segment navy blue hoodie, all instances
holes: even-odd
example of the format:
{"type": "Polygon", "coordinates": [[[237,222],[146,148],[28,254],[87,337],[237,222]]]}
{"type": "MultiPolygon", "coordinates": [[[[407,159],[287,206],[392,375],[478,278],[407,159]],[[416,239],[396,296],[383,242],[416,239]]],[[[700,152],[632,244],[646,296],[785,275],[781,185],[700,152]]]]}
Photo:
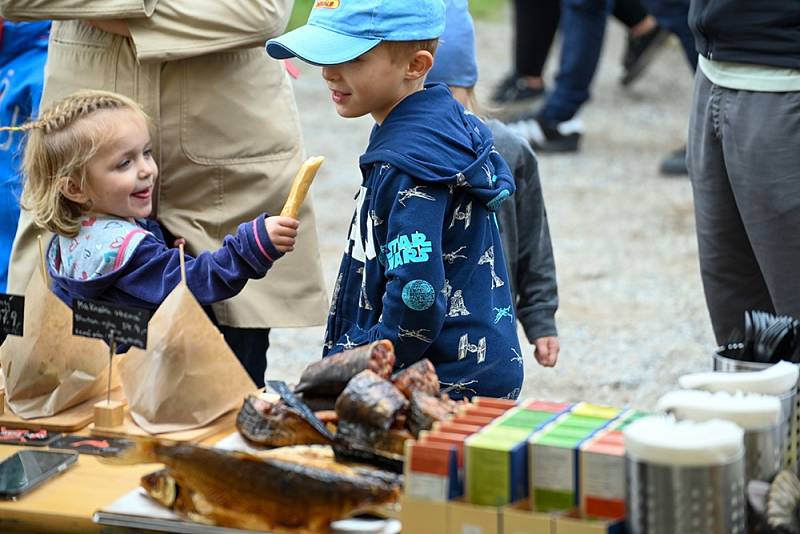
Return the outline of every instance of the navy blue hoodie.
{"type": "MultiPolygon", "coordinates": [[[[53,292],[70,307],[74,298],[92,299],[151,310],[155,310],[181,281],[180,253],[178,248],[170,248],[166,245],[161,227],[154,220],[139,220],[124,226],[123,232],[134,229],[129,235],[139,232],[145,235],[121,264],[106,274],[85,280],[67,276],[62,271],[63,260],[59,242],[60,236],[54,236],[48,248],[48,267],[53,292]]],[[[202,306],[233,297],[241,291],[248,280],[262,278],[276,260],[282,256],[274,247],[266,231],[264,214],[251,222],[240,224],[235,235],[226,236],[220,249],[201,253],[195,257],[185,256],[186,283],[189,289],[202,306]]],[[[91,234],[81,234],[72,241],[91,239],[91,234]]],[[[100,250],[97,255],[107,255],[109,251],[100,250]]],[[[115,252],[111,251],[113,261],[115,252]]]]}
{"type": "Polygon", "coordinates": [[[442,386],[455,398],[477,395],[517,398],[522,384],[523,370],[509,282],[494,211],[515,189],[510,169],[495,150],[490,129],[455,101],[446,86],[437,84],[406,97],[371,134],[369,146],[360,159],[362,180],[349,237],[334,291],[323,352],[325,356],[379,339],[390,339],[395,345],[398,368],[404,368],[425,357],[435,364],[442,386]]]}

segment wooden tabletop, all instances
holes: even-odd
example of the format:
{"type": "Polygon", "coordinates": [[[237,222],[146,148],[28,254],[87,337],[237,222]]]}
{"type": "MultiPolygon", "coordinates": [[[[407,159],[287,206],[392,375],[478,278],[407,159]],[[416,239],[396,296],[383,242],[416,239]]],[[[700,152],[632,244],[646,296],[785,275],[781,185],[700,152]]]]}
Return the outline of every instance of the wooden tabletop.
{"type": "MultiPolygon", "coordinates": [[[[80,454],[77,463],[56,477],[52,478],[15,501],[0,501],[0,533],[22,531],[87,534],[101,531],[101,526],[92,522],[92,514],[139,486],[140,477],[159,468],[159,464],[147,464],[128,466],[113,465],[101,462],[96,456],[80,454]]],[[[33,448],[5,445],[0,445],[0,461],[19,450],[33,448]]],[[[203,444],[212,444],[235,431],[232,427],[205,440],[203,444]]]]}

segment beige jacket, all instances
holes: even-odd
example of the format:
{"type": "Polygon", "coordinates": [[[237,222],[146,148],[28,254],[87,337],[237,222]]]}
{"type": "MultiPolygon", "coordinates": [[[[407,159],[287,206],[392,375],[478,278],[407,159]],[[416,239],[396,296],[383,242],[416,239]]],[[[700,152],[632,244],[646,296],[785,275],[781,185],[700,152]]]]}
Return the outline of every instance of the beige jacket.
{"type": "MultiPolygon", "coordinates": [[[[294,94],[282,64],[270,59],[264,51],[265,40],[283,32],[293,2],[289,0],[0,0],[0,11],[6,18],[19,20],[56,19],[51,34],[42,107],[80,88],[104,89],[126,94],[142,104],[155,123],[154,141],[160,169],[160,186],[157,201],[158,220],[174,235],[184,237],[190,254],[218,248],[226,235],[234,232],[237,226],[264,211],[278,214],[287,196],[292,178],[304,159],[294,94]],[[125,38],[98,30],[78,19],[126,18],[133,38],[125,38]]],[[[296,250],[277,262],[265,279],[249,282],[242,294],[213,306],[220,324],[238,327],[284,327],[323,324],[328,304],[321,269],[314,215],[308,199],[300,213],[301,226],[296,250]]],[[[40,232],[23,211],[12,254],[8,291],[22,294],[38,259],[35,237],[40,232]]]]}

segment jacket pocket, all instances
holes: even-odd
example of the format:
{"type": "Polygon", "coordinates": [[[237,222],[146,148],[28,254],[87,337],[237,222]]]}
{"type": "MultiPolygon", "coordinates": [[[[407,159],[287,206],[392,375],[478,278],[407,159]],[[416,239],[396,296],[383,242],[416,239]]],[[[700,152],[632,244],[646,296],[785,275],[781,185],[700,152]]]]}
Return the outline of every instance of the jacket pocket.
{"type": "Polygon", "coordinates": [[[299,124],[292,89],[280,63],[268,58],[263,48],[248,49],[207,55],[183,61],[181,77],[181,144],[184,154],[196,164],[212,165],[284,160],[294,155],[300,144],[299,124]]]}

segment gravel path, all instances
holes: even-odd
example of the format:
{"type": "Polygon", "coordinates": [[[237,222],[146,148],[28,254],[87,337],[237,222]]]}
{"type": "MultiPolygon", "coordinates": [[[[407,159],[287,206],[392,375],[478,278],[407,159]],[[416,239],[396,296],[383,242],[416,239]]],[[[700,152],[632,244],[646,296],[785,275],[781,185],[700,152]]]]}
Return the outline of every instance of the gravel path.
{"type": "MultiPolygon", "coordinates": [[[[540,167],[556,257],[561,304],[557,317],[562,347],[558,366],[552,370],[539,367],[533,358],[533,351],[520,332],[526,359],[523,397],[596,402],[650,409],[661,394],[675,387],[681,374],[710,368],[713,341],[699,277],[690,185],[687,178],[665,178],[658,175],[658,163],[665,154],[685,143],[692,89],[691,75],[677,42],[672,43],[631,90],[618,86],[624,33],[618,23],[610,22],[599,72],[593,88],[593,99],[580,114],[587,128],[579,155],[541,156],[540,167]]],[[[336,274],[360,178],[356,161],[366,143],[372,119],[342,120],[336,114],[317,69],[300,64],[302,75],[295,85],[308,154],[321,154],[328,158],[312,189],[321,241],[321,257],[329,289],[336,274]]],[[[304,366],[320,357],[323,327],[273,331],[268,376],[295,382],[304,366]]],[[[510,68],[510,26],[507,13],[501,20],[477,23],[481,77],[478,94],[484,96],[510,68]]],[[[559,48],[557,43],[549,67],[551,80],[559,48]]]]}

